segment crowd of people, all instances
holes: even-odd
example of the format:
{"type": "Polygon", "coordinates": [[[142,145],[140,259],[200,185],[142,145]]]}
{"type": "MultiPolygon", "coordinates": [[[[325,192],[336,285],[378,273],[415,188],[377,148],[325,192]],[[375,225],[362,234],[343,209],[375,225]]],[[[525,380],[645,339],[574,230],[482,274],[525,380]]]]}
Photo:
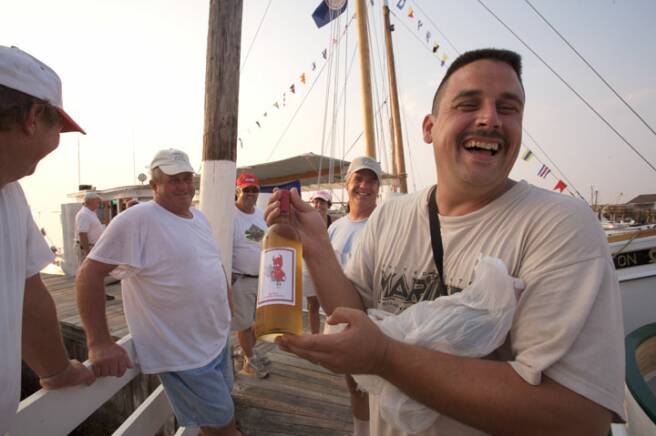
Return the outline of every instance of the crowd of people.
{"type": "MultiPolygon", "coordinates": [[[[276,341],[280,348],[345,376],[350,391],[355,435],[404,435],[381,418],[376,398],[360,392],[350,374],[376,374],[441,415],[421,436],[497,434],[607,434],[611,421],[624,421],[624,361],[620,294],[605,236],[585,203],[508,178],[520,149],[525,100],[520,56],[507,50],[487,49],[466,52],[452,63],[434,95],[432,107],[422,124],[423,140],[433,147],[437,172],[435,186],[376,205],[383,175],[379,163],[367,156],[352,159],[343,186],[348,196],[347,215],[333,222],[328,212],[333,202],[329,191],[317,191],[307,204],[294,188],[291,193],[291,218],[303,241],[310,334],[280,336],[276,341]],[[471,282],[476,260],[481,253],[503,260],[510,274],[526,283],[506,344],[485,359],[465,358],[410,345],[385,336],[365,312],[370,307],[397,314],[416,303],[459,292],[471,282]],[[327,314],[327,325],[348,324],[342,332],[320,334],[320,307],[327,314]]],[[[235,331],[244,357],[242,375],[267,378],[270,361],[257,351],[253,325],[257,295],[260,243],[267,227],[279,214],[279,192],[273,192],[265,212],[255,207],[261,184],[254,174],[241,174],[236,181],[232,274],[227,274],[208,219],[191,204],[196,192],[193,168],[186,153],[173,149],[160,150],[149,165],[154,199],[123,211],[103,230],[96,221],[97,195],[90,193],[75,221],[80,265],[76,280],[78,308],[86,333],[91,370],[68,358],[59,330],[54,303],[38,273],[53,257],[34,222],[18,180],[34,172],[39,161],[58,146],[60,132],[85,132],[63,109],[59,76],[43,63],[14,47],[0,47],[0,350],[0,435],[9,428],[19,400],[21,356],[37,374],[46,389],[92,383],[97,377],[122,376],[134,363],[110,335],[105,310],[104,279],[109,276],[122,280],[123,306],[142,372],[159,376],[180,425],[200,428],[203,435],[239,435],[231,392],[234,382],[229,337],[235,331]]]]}

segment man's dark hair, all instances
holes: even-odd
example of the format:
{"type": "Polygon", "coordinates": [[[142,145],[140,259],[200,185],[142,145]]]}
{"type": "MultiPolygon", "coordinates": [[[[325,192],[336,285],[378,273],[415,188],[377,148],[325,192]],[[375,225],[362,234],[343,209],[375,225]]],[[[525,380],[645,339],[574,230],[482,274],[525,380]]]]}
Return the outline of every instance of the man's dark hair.
{"type": "Polygon", "coordinates": [[[521,75],[522,67],[521,56],[513,51],[503,49],[485,48],[466,52],[459,56],[449,67],[435,93],[432,104],[432,113],[436,115],[440,93],[451,75],[461,68],[469,64],[479,60],[490,60],[508,64],[515,72],[524,91],[521,75]]]}
{"type": "Polygon", "coordinates": [[[31,109],[34,104],[43,104],[44,108],[41,114],[41,118],[49,124],[53,125],[61,120],[56,108],[45,101],[8,87],[0,85],[0,131],[7,131],[25,122],[31,109]]]}

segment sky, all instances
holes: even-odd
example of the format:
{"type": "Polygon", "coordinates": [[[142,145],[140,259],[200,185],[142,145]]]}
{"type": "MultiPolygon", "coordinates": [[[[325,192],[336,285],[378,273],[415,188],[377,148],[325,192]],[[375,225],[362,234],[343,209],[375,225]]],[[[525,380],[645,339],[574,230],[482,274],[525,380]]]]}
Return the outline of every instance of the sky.
{"type": "MultiPolygon", "coordinates": [[[[173,147],[187,151],[195,168],[201,167],[206,49],[209,2],[197,0],[21,0],[0,0],[0,45],[16,45],[51,66],[62,77],[65,108],[89,134],[63,133],[59,148],[40,163],[35,174],[21,180],[37,223],[45,228],[54,244],[60,245],[59,209],[81,182],[101,189],[133,184],[159,149],[173,147]]],[[[486,46],[513,49],[523,56],[526,95],[524,143],[537,157],[527,162],[518,160],[510,176],[551,190],[560,178],[589,200],[591,189],[597,190],[600,202],[624,202],[639,194],[656,192],[656,173],[476,0],[407,0],[402,10],[394,0],[390,4],[403,129],[409,190],[414,192],[436,182],[432,148],[421,139],[421,122],[430,109],[433,94],[449,63],[461,52],[486,46]],[[542,163],[553,171],[545,180],[537,176],[542,163]],[[436,55],[430,50],[436,40],[441,45],[436,55]],[[440,56],[448,55],[445,68],[440,65],[440,56]],[[411,7],[415,17],[407,17],[411,7]]],[[[242,29],[238,166],[266,162],[309,152],[348,159],[363,154],[359,64],[353,56],[358,46],[355,25],[347,26],[356,8],[352,0],[343,16],[319,30],[310,17],[320,0],[244,0],[242,29]],[[306,84],[301,83],[300,74],[306,73],[306,84]],[[328,47],[327,61],[320,53],[328,47]]],[[[652,51],[656,44],[656,2],[649,0],[528,0],[576,48],[652,128],[656,130],[656,66],[652,51]]],[[[481,0],[585,99],[650,162],[656,167],[656,142],[654,136],[523,0],[481,0]]],[[[382,28],[382,0],[368,1],[376,117],[378,158],[386,170],[390,164],[387,96],[382,28]]]]}

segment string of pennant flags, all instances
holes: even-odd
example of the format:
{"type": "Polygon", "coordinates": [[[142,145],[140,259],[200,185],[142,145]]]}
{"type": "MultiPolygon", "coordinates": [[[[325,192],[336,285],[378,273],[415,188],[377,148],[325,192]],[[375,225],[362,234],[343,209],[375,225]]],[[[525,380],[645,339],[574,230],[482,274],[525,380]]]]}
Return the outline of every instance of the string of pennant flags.
{"type": "Polygon", "coordinates": [[[320,62],[325,62],[331,57],[334,50],[349,29],[349,27],[355,18],[354,14],[344,26],[338,37],[332,39],[330,46],[322,49],[319,58],[315,58],[309,65],[307,69],[300,72],[288,87],[270,104],[252,124],[248,125],[245,133],[238,137],[238,141],[240,148],[244,147],[245,142],[251,134],[254,129],[264,129],[265,121],[272,113],[276,113],[285,109],[288,105],[291,98],[301,92],[303,88],[320,74],[321,70],[320,62]]]}
{"type": "Polygon", "coordinates": [[[420,35],[420,39],[424,40],[426,45],[434,55],[436,55],[440,62],[441,67],[445,67],[449,57],[447,53],[445,53],[440,43],[428,27],[426,20],[421,17],[412,6],[408,0],[394,0],[396,7],[399,11],[403,12],[407,19],[415,23],[417,33],[420,35]]]}
{"type": "Polygon", "coordinates": [[[523,160],[527,162],[535,158],[541,165],[537,173],[537,176],[545,180],[547,176],[551,174],[557,181],[556,185],[551,189],[560,191],[561,193],[567,188],[567,184],[561,180],[556,177],[548,166],[539,160],[531,150],[526,146],[521,155],[523,160]]]}

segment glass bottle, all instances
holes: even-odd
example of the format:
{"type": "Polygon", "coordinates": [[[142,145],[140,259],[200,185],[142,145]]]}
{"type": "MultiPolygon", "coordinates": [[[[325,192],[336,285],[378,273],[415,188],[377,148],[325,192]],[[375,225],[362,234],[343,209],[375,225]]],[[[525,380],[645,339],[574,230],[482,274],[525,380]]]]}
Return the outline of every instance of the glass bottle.
{"type": "Polygon", "coordinates": [[[255,323],[255,337],[271,342],[283,333],[302,334],[303,329],[302,314],[302,247],[301,238],[298,232],[290,223],[290,194],[288,190],[281,190],[280,203],[280,214],[273,225],[269,227],[263,239],[260,264],[255,323]]]}

